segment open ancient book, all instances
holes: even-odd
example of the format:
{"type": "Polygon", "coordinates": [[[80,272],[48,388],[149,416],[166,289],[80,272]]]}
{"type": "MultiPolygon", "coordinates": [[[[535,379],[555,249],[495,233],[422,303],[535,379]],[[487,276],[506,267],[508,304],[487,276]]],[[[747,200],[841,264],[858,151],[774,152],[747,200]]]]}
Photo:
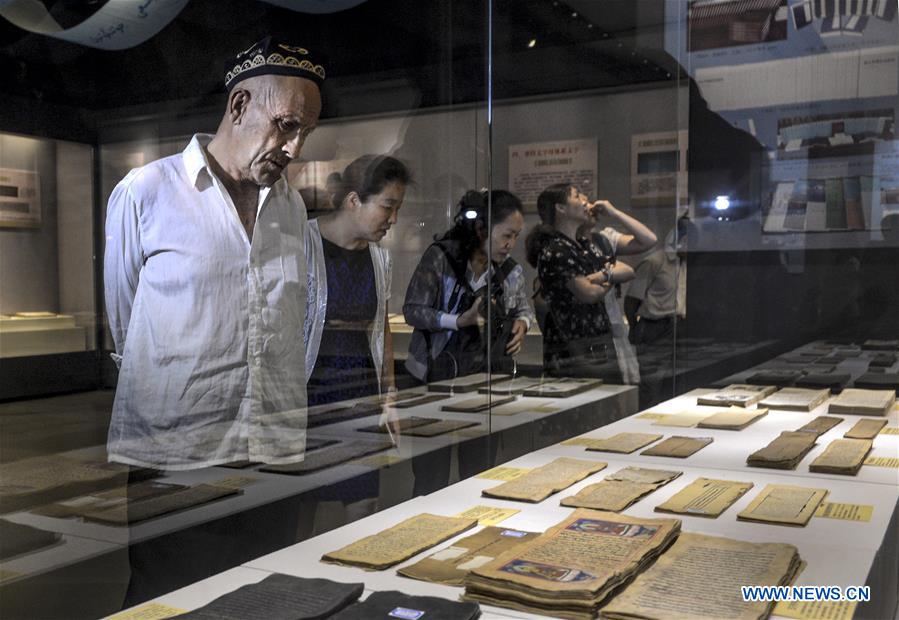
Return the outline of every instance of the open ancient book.
{"type": "Polygon", "coordinates": [[[790,584],[800,569],[801,561],[797,549],[792,545],[779,543],[754,543],[690,533],[683,533],[669,550],[652,566],[602,610],[601,617],[606,620],[691,620],[702,619],[759,620],[769,617],[774,602],[749,602],[742,599],[740,585],[774,586],[790,584]]]}
{"type": "Polygon", "coordinates": [[[607,512],[578,509],[570,516],[535,539],[505,553],[481,567],[473,569],[466,578],[463,599],[477,601],[524,611],[545,614],[558,618],[589,619],[594,617],[599,607],[615,589],[628,582],[665,549],[678,536],[681,521],[674,519],[634,518],[607,512]]]}

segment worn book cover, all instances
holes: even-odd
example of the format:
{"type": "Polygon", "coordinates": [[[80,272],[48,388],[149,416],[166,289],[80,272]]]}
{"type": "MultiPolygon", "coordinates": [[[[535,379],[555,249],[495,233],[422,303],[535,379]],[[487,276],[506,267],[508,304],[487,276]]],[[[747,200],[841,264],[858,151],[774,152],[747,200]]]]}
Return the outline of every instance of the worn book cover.
{"type": "Polygon", "coordinates": [[[619,453],[631,453],[656,441],[664,436],[660,434],[636,433],[619,433],[611,437],[598,439],[591,439],[586,449],[590,451],[595,451],[619,453]]]}
{"type": "Polygon", "coordinates": [[[859,471],[872,448],[873,442],[869,439],[853,439],[838,439],[833,441],[828,445],[823,453],[813,460],[809,467],[810,471],[820,473],[830,473],[848,475],[856,475],[859,471]]]}
{"type": "Polygon", "coordinates": [[[888,421],[885,419],[861,419],[851,429],[844,434],[844,438],[863,439],[874,439],[886,425],[888,421]]]}
{"type": "Polygon", "coordinates": [[[606,512],[578,509],[569,517],[540,536],[500,556],[483,566],[472,570],[465,580],[466,589],[463,598],[515,609],[563,618],[592,618],[611,592],[629,581],[671,543],[680,531],[680,520],[636,518],[606,512]]]}
{"type": "Polygon", "coordinates": [[[643,455],[682,458],[687,458],[713,442],[713,437],[694,437],[672,436],[646,450],[640,453],[643,455]]]}
{"type": "Polygon", "coordinates": [[[871,415],[883,416],[887,415],[894,405],[897,393],[893,390],[875,390],[851,388],[847,388],[831,401],[829,408],[829,413],[840,414],[871,415]]]}
{"type": "Polygon", "coordinates": [[[827,432],[844,421],[844,419],[842,418],[830,416],[819,416],[796,430],[800,432],[806,432],[813,433],[817,437],[827,432]]]}
{"type": "Polygon", "coordinates": [[[414,564],[399,568],[397,573],[403,576],[424,581],[455,586],[461,586],[468,572],[493,560],[498,556],[535,538],[541,534],[494,526],[484,528],[478,532],[454,542],[449,546],[436,552],[414,564]]]}
{"type": "Polygon", "coordinates": [[[764,386],[745,384],[732,384],[722,389],[705,395],[697,397],[697,405],[749,407],[757,403],[770,394],[776,391],[778,387],[772,386],[764,386]]]}
{"type": "Polygon", "coordinates": [[[482,495],[490,497],[536,503],[605,468],[607,464],[603,462],[585,460],[564,457],[558,458],[547,464],[534,469],[519,477],[492,488],[483,490],[482,495]]]}
{"type": "Polygon", "coordinates": [[[355,566],[371,570],[382,570],[399,563],[425,550],[477,525],[477,519],[469,519],[434,515],[425,513],[410,518],[390,528],[352,543],[338,550],[326,554],[320,559],[324,562],[355,566]]]}
{"type": "Polygon", "coordinates": [[[753,483],[703,478],[698,478],[666,501],[654,509],[658,512],[667,512],[697,516],[716,518],[753,487],[753,483]]]}
{"type": "Polygon", "coordinates": [[[737,407],[731,407],[728,409],[712,415],[704,419],[697,424],[698,428],[716,429],[723,430],[741,430],[765,416],[768,410],[763,408],[748,410],[737,407]]]}
{"type": "Polygon", "coordinates": [[[787,485],[779,485],[769,484],[752,501],[749,506],[738,514],[737,519],[742,520],[786,525],[805,526],[814,514],[820,504],[828,494],[828,490],[787,485]]]}
{"type": "Polygon", "coordinates": [[[808,433],[800,431],[785,431],[763,448],[749,455],[746,463],[751,466],[779,469],[794,469],[815,444],[818,436],[814,433],[808,433]]]}
{"type": "Polygon", "coordinates": [[[759,407],[765,407],[771,409],[806,412],[813,410],[824,402],[830,395],[829,389],[814,389],[791,387],[785,387],[759,401],[759,407]]]}
{"type": "Polygon", "coordinates": [[[643,497],[680,476],[682,472],[665,470],[655,470],[633,467],[627,467],[613,474],[608,475],[604,480],[598,483],[586,486],[575,495],[564,498],[559,503],[564,506],[618,512],[625,509],[643,497]]]}

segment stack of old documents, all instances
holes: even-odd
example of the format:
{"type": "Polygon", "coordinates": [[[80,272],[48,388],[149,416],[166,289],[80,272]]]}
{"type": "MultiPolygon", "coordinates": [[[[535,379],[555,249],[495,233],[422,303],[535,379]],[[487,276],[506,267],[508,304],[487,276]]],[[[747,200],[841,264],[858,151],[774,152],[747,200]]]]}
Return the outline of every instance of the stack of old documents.
{"type": "Polygon", "coordinates": [[[421,514],[410,518],[386,530],[364,538],[338,550],[326,554],[320,559],[324,562],[355,566],[373,570],[381,570],[399,563],[456,535],[477,525],[477,519],[469,519],[428,514],[421,514]]]}
{"type": "Polygon", "coordinates": [[[697,397],[697,405],[726,406],[748,407],[755,404],[776,391],[778,387],[772,386],[764,386],[744,384],[732,384],[722,389],[714,392],[697,397]]]}
{"type": "Polygon", "coordinates": [[[786,387],[764,398],[758,406],[774,409],[805,412],[813,410],[824,402],[830,395],[829,389],[814,389],[791,387],[786,387]]]}
{"type": "Polygon", "coordinates": [[[562,457],[540,467],[534,469],[520,477],[492,488],[483,490],[482,494],[487,497],[537,503],[587,477],[605,468],[607,464],[602,462],[582,460],[562,457]]]}
{"type": "Polygon", "coordinates": [[[896,401],[896,391],[889,390],[845,389],[842,393],[829,404],[829,413],[840,414],[873,415],[886,416],[896,401]]]}
{"type": "Polygon", "coordinates": [[[830,473],[856,476],[872,448],[872,439],[837,439],[830,443],[822,454],[817,457],[809,466],[810,471],[821,473],[830,473]]]}
{"type": "Polygon", "coordinates": [[[765,447],[749,455],[746,462],[749,466],[779,469],[795,469],[798,464],[816,443],[817,436],[814,432],[796,431],[784,431],[765,447]]]}
{"type": "Polygon", "coordinates": [[[575,495],[563,498],[559,503],[564,506],[618,512],[625,509],[641,498],[680,476],[683,472],[675,471],[659,470],[635,467],[627,467],[607,476],[601,482],[586,486],[575,495]]]}
{"type": "Polygon", "coordinates": [[[557,618],[586,619],[593,618],[601,605],[615,589],[630,581],[669,545],[680,533],[680,520],[635,518],[612,513],[579,509],[566,519],[537,538],[505,553],[481,567],[474,569],[466,578],[463,598],[528,612],[547,614],[557,618]]]}
{"type": "Polygon", "coordinates": [[[601,611],[601,618],[608,620],[728,619],[733,620],[758,620],[769,616],[775,603],[743,601],[740,589],[741,585],[776,586],[789,585],[801,569],[801,559],[795,546],[779,543],[752,543],[685,532],[660,559],[601,611]]]}

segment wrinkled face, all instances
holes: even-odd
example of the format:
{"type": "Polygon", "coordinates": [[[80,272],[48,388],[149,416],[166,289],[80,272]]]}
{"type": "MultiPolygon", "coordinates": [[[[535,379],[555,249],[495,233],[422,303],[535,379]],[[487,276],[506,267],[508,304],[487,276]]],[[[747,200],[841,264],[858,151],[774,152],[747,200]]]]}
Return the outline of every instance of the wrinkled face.
{"type": "Polygon", "coordinates": [[[246,89],[250,96],[237,116],[234,130],[235,142],[234,161],[240,169],[241,180],[252,181],[261,186],[271,186],[279,179],[285,167],[298,156],[305,141],[317,124],[321,108],[321,99],[318,86],[310,80],[289,76],[264,76],[246,80],[246,89]]]}
{"type": "Polygon", "coordinates": [[[557,214],[568,219],[572,219],[581,224],[590,223],[594,221],[595,217],[590,208],[590,203],[587,196],[581,192],[577,187],[571,186],[569,190],[566,203],[559,208],[557,206],[557,214]]]}
{"type": "MultiPolygon", "coordinates": [[[[370,196],[363,202],[356,206],[355,220],[359,228],[360,237],[372,242],[380,242],[397,220],[398,212],[402,205],[405,194],[405,184],[395,181],[386,185],[380,193],[370,196]]],[[[354,193],[355,200],[358,201],[358,197],[354,193]]]]}
{"type": "Polygon", "coordinates": [[[506,260],[514,248],[524,226],[524,219],[522,213],[515,211],[510,214],[502,221],[495,224],[492,229],[490,237],[490,242],[491,260],[498,264],[506,260]]]}

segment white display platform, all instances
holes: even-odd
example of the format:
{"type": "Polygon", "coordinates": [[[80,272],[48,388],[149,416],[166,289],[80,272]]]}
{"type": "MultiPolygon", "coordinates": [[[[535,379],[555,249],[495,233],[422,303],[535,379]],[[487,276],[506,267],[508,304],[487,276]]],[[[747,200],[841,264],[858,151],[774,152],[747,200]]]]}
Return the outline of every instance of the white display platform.
{"type": "Polygon", "coordinates": [[[72,315],[57,315],[48,317],[34,317],[6,316],[0,318],[0,357],[4,358],[37,355],[86,351],[86,329],[82,326],[77,326],[72,315]]]}
{"type": "MultiPolygon", "coordinates": [[[[653,426],[654,420],[638,414],[587,433],[582,437],[607,437],[619,432],[649,432],[663,435],[714,436],[715,442],[687,459],[640,456],[639,451],[626,455],[585,451],[584,446],[555,444],[506,463],[502,467],[535,468],[563,455],[608,463],[605,469],[537,504],[481,497],[482,490],[499,485],[502,481],[473,477],[426,496],[414,499],[319,536],[248,562],[243,568],[302,576],[316,576],[343,582],[364,582],[367,590],[398,590],[408,593],[457,599],[463,589],[412,580],[396,575],[396,567],[379,572],[319,562],[321,556],[366,536],[377,533],[423,511],[451,516],[478,505],[517,509],[518,513],[501,522],[502,527],[541,532],[570,516],[572,509],[559,505],[560,500],[624,467],[636,466],[683,471],[679,478],[648,495],[622,513],[631,516],[681,519],[683,530],[753,542],[781,542],[795,545],[807,565],[795,582],[800,585],[872,586],[873,607],[865,610],[887,618],[894,613],[897,597],[893,581],[897,554],[897,535],[890,528],[899,506],[899,469],[864,466],[858,476],[809,473],[808,464],[833,439],[840,438],[861,416],[841,415],[845,421],[819,438],[818,446],[792,471],[746,467],[745,456],[766,444],[784,430],[793,430],[826,412],[826,403],[814,411],[803,413],[770,410],[767,416],[741,431],[653,426]],[[813,517],[805,528],[739,521],[735,516],[752,502],[767,484],[785,484],[828,489],[827,502],[872,506],[870,522],[813,517]],[[656,507],[700,476],[754,483],[754,487],[716,519],[654,512],[656,507]]],[[[206,592],[226,590],[226,573],[178,591],[178,606],[189,610],[208,603],[206,592]]],[[[696,395],[710,390],[697,390],[652,408],[653,413],[669,413],[695,408],[696,395]]],[[[898,457],[898,436],[881,434],[875,439],[873,455],[898,457]]],[[[536,618],[542,617],[481,605],[486,616],[536,618]]],[[[475,530],[469,531],[426,551],[397,566],[411,564],[475,530]]],[[[892,411],[888,417],[890,427],[899,424],[899,413],[892,411]]],[[[721,408],[707,408],[711,414],[721,408]]]]}

